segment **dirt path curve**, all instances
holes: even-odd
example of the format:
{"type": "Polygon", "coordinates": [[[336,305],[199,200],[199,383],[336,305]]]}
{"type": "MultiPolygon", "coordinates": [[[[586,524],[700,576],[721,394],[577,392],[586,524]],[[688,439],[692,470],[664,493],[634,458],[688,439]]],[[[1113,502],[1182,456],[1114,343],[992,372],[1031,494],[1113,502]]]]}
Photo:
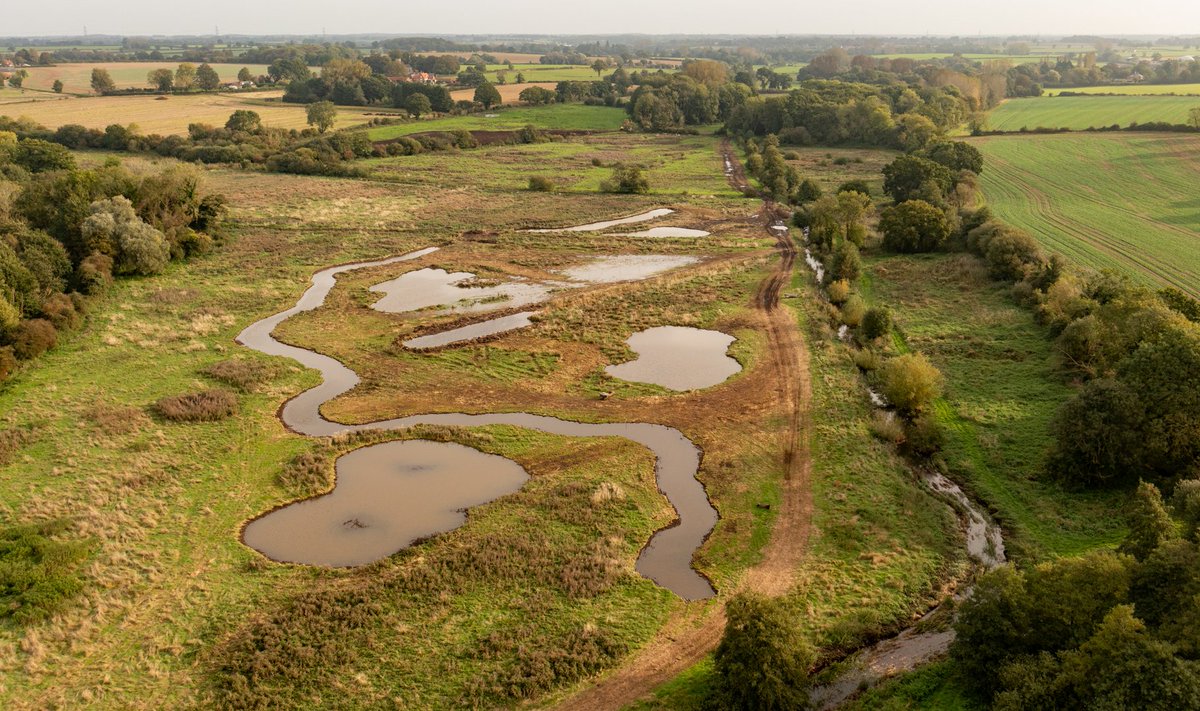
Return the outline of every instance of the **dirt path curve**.
{"type": "MultiPolygon", "coordinates": [[[[791,311],[780,307],[780,293],[790,283],[798,250],[787,231],[776,227],[786,223],[786,211],[765,199],[757,217],[775,239],[780,261],[776,269],[757,287],[754,304],[766,319],[769,356],[781,405],[790,413],[788,430],[783,435],[784,476],[781,503],[772,533],[760,562],[748,570],[739,587],[771,596],[783,595],[793,585],[796,571],[806,552],[812,522],[811,465],[808,428],[811,421],[811,392],[808,351],[791,311]]],[[[616,711],[642,698],[699,661],[717,646],[724,628],[725,616],[723,597],[715,601],[693,603],[671,617],[651,641],[621,667],[558,704],[556,708],[574,711],[616,711]]],[[[730,185],[741,191],[751,189],[743,167],[727,139],[720,146],[730,185]]]]}

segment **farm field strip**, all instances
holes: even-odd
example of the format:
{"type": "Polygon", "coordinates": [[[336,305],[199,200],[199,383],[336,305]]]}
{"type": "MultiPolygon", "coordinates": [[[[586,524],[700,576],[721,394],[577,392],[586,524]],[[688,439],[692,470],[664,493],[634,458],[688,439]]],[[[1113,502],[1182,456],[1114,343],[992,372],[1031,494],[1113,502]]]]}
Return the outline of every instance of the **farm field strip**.
{"type": "MultiPolygon", "coordinates": [[[[44,67],[31,67],[26,70],[30,73],[24,83],[30,88],[50,90],[54,80],[62,80],[65,93],[91,94],[91,71],[96,67],[107,70],[118,88],[150,88],[146,74],[156,69],[166,68],[173,71],[178,67],[179,61],[158,61],[154,62],[123,62],[67,63],[44,67]]],[[[247,67],[255,77],[267,73],[267,65],[227,63],[211,63],[211,67],[218,73],[223,83],[235,81],[241,68],[247,67]]]]}
{"type": "Polygon", "coordinates": [[[553,104],[548,106],[499,108],[487,113],[412,121],[400,124],[369,129],[369,137],[376,142],[413,134],[435,131],[473,130],[518,130],[527,125],[543,128],[574,130],[616,131],[628,116],[622,109],[607,107],[594,107],[575,104],[553,104]]]}
{"type": "Polygon", "coordinates": [[[1047,95],[1054,96],[1064,92],[1070,92],[1086,94],[1116,94],[1124,96],[1174,95],[1183,95],[1200,96],[1200,83],[1191,83],[1189,84],[1145,84],[1123,85],[1105,85],[1099,86],[1049,89],[1047,95]]]}
{"type": "Polygon", "coordinates": [[[989,160],[981,182],[988,202],[999,217],[1029,231],[1049,248],[1089,266],[1117,268],[1146,283],[1173,286],[1192,294],[1200,294],[1200,253],[1193,247],[1200,220],[1194,187],[1200,171],[1190,157],[1200,146],[1200,138],[1183,135],[1086,135],[988,138],[976,142],[989,160]]]}
{"type": "Polygon", "coordinates": [[[1018,131],[1023,128],[1067,128],[1075,130],[1105,127],[1113,125],[1127,126],[1133,123],[1164,122],[1175,124],[1187,123],[1189,110],[1200,105],[1200,97],[1178,96],[1130,96],[1041,97],[1008,99],[987,115],[987,128],[999,131],[1018,131]]]}

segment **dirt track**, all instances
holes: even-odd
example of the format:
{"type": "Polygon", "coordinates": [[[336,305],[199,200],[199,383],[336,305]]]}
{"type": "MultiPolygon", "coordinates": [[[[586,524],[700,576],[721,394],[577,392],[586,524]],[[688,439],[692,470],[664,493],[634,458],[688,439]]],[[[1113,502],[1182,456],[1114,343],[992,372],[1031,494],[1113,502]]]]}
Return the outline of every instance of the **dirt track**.
{"type": "MultiPolygon", "coordinates": [[[[812,521],[811,466],[808,425],[811,421],[811,394],[808,351],[791,312],[779,307],[780,293],[791,281],[797,250],[787,230],[771,230],[787,213],[765,199],[757,217],[776,240],[780,260],[776,269],[757,287],[754,304],[766,318],[769,356],[780,403],[790,412],[789,427],[783,450],[784,477],[780,510],[761,561],[747,571],[739,588],[773,596],[783,595],[793,585],[795,572],[805,555],[812,521]]],[[[671,618],[651,641],[621,667],[557,705],[559,709],[617,710],[637,701],[700,660],[717,646],[725,624],[724,597],[715,602],[695,603],[671,618]]],[[[727,175],[732,186],[743,191],[750,187],[742,165],[726,139],[720,149],[731,169],[727,175]]]]}

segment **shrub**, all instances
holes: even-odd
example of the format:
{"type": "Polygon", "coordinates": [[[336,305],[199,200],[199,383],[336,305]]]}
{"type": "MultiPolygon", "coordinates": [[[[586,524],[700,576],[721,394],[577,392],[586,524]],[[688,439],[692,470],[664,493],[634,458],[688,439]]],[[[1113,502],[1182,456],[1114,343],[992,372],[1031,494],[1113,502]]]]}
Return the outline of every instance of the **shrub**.
{"type": "Polygon", "coordinates": [[[856,192],[869,197],[871,196],[869,185],[864,181],[860,179],[856,179],[845,182],[836,189],[836,193],[849,192],[856,192]]]}
{"type": "Polygon", "coordinates": [[[1019,281],[1038,274],[1046,266],[1047,260],[1038,243],[1027,233],[1013,229],[1005,229],[996,232],[987,242],[984,251],[984,257],[988,263],[989,274],[994,280],[1019,281]]]}
{"type": "Polygon", "coordinates": [[[10,346],[0,346],[0,381],[5,380],[15,372],[18,364],[14,349],[10,346]]]}
{"type": "Polygon", "coordinates": [[[949,238],[951,230],[949,220],[943,211],[923,200],[909,200],[883,211],[880,222],[880,227],[883,233],[883,246],[890,251],[905,253],[928,252],[941,248],[949,238]]]}
{"type": "Polygon", "coordinates": [[[554,182],[549,178],[542,176],[531,176],[528,181],[528,190],[538,192],[553,192],[555,188],[554,182]]]}
{"type": "Polygon", "coordinates": [[[803,709],[808,707],[808,670],[817,658],[812,646],[795,625],[795,616],[788,614],[782,602],[751,593],[740,593],[732,598],[727,607],[727,622],[723,636],[714,654],[714,669],[717,680],[716,694],[724,707],[736,709],[803,709]]]}
{"type": "Polygon", "coordinates": [[[331,479],[330,470],[331,463],[329,458],[324,452],[302,452],[286,464],[278,476],[278,481],[280,485],[289,490],[294,491],[306,496],[318,493],[328,488],[331,479]]]}
{"type": "Polygon", "coordinates": [[[849,297],[841,306],[841,322],[853,328],[860,325],[865,314],[866,310],[866,305],[862,298],[856,294],[849,297]]]}
{"type": "Polygon", "coordinates": [[[163,398],[155,403],[155,408],[161,416],[172,421],[187,422],[216,421],[233,415],[237,408],[237,398],[232,392],[218,389],[163,398]]]}
{"type": "Polygon", "coordinates": [[[921,354],[904,354],[886,362],[881,369],[883,385],[883,395],[900,411],[910,415],[921,412],[940,395],[943,381],[941,373],[921,354]]]}
{"type": "Polygon", "coordinates": [[[892,313],[887,307],[871,307],[864,315],[862,326],[862,335],[865,340],[872,341],[890,334],[892,327],[892,313]]]}
{"type": "Polygon", "coordinates": [[[275,368],[256,361],[240,359],[231,359],[212,364],[202,371],[206,375],[224,383],[245,390],[250,390],[272,378],[275,374],[275,368]]]}
{"type": "Polygon", "coordinates": [[[89,555],[89,544],[84,541],[62,542],[52,539],[67,530],[69,523],[62,519],[43,523],[27,525],[11,525],[0,528],[0,618],[9,617],[21,623],[34,622],[48,617],[62,608],[84,589],[78,573],[79,564],[89,555]]]}
{"type": "Polygon", "coordinates": [[[89,294],[101,293],[106,287],[112,283],[112,276],[113,260],[106,255],[99,252],[93,252],[80,263],[76,273],[76,279],[83,292],[89,294]]]}
{"type": "Polygon", "coordinates": [[[10,338],[12,349],[17,358],[23,360],[31,360],[55,346],[57,341],[57,331],[50,321],[43,319],[22,320],[10,338]]]}
{"type": "Polygon", "coordinates": [[[600,189],[604,192],[626,194],[644,194],[649,193],[650,187],[648,179],[639,165],[617,164],[613,169],[611,178],[602,182],[600,189]]]}
{"type": "Polygon", "coordinates": [[[917,458],[929,458],[942,450],[945,446],[946,436],[944,429],[932,415],[923,414],[905,425],[904,430],[904,438],[903,449],[907,455],[917,458]]]}
{"type": "Polygon", "coordinates": [[[877,410],[873,414],[872,420],[868,424],[868,428],[871,434],[882,441],[894,444],[899,444],[905,441],[905,427],[901,420],[892,413],[877,410]]]}
{"type": "Polygon", "coordinates": [[[844,303],[849,297],[851,293],[851,288],[848,281],[843,279],[831,282],[826,288],[828,297],[831,303],[838,304],[844,303]]]}
{"type": "Polygon", "coordinates": [[[856,367],[865,372],[870,372],[878,370],[883,365],[883,357],[879,352],[868,349],[861,349],[854,352],[853,357],[856,367]]]}

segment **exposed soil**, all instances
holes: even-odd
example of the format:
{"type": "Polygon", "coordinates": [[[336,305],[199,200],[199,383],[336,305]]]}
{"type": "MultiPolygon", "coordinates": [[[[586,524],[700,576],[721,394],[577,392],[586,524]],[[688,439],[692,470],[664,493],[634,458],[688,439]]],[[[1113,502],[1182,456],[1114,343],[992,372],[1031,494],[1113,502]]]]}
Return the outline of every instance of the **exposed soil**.
{"type": "MultiPolygon", "coordinates": [[[[790,282],[797,252],[795,244],[785,230],[770,229],[784,219],[784,211],[765,199],[759,218],[777,241],[780,264],[760,285],[755,296],[755,307],[765,316],[772,373],[778,396],[790,413],[789,434],[784,452],[785,473],[780,510],[761,561],[747,571],[739,587],[775,597],[786,592],[794,582],[795,572],[807,550],[813,512],[808,424],[811,420],[811,390],[807,347],[789,310],[779,308],[779,292],[790,282]]],[[[559,709],[586,710],[620,709],[640,699],[702,659],[716,647],[723,631],[725,619],[723,598],[703,606],[695,605],[672,617],[651,642],[639,651],[623,666],[559,704],[559,709]]],[[[749,188],[744,169],[727,139],[721,146],[731,185],[740,191],[749,188]]]]}

